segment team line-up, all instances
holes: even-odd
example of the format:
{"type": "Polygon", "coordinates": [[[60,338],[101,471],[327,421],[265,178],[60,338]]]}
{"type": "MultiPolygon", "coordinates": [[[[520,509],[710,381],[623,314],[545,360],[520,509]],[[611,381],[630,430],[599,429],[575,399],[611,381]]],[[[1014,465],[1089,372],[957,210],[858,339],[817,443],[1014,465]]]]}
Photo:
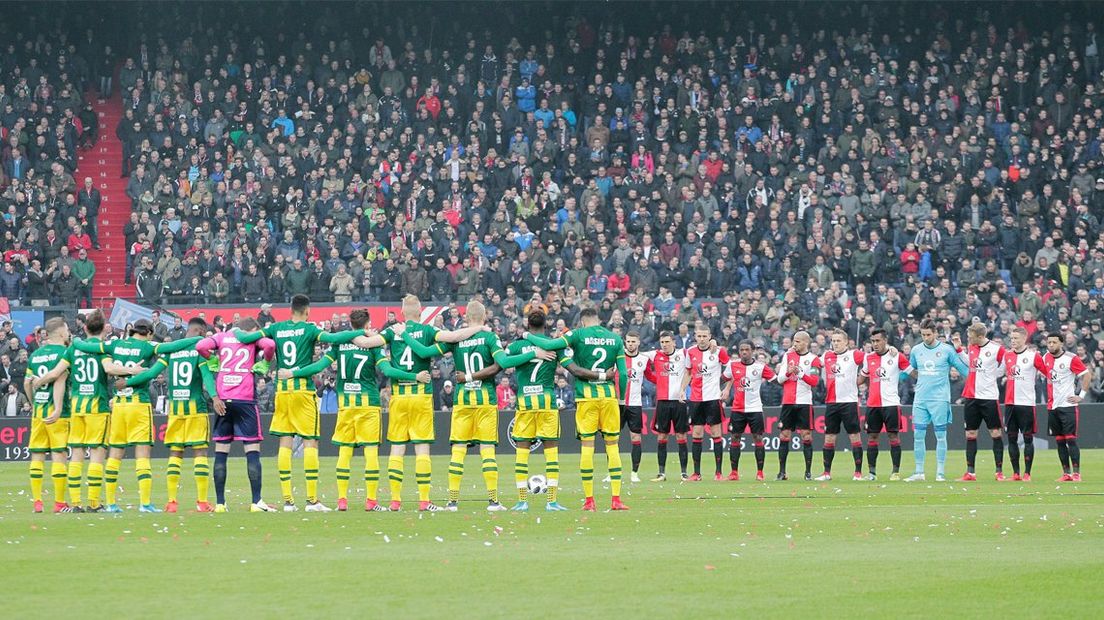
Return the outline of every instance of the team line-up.
{"type": "Polygon", "coordinates": [[[967,329],[968,345],[940,341],[933,321],[920,322],[922,341],[906,356],[890,346],[884,330],[871,332],[869,353],[852,348],[844,331],[832,331],[829,350],[819,356],[809,350],[810,334],[798,331],[777,367],[760,360],[751,341],[740,342],[735,357],[716,345],[706,325],[696,326],[694,345],[679,350],[671,333],[661,333],[657,351],[641,352],[639,335],[629,332],[623,338],[601,325],[594,308],[582,308],[579,326],[556,337],[545,334],[545,315],[537,310],[527,317],[528,331],[504,348],[488,326],[485,306],[475,301],[466,307],[466,327],[448,332],[419,322],[422,304],[412,295],[402,300],[403,321],[374,332],[363,309],[349,314],[353,330],[330,333],[308,321],[310,300],[301,294],[291,299],[291,319],[262,327],[252,318],[241,319],[234,329],[210,335],[202,317],[190,320],[186,337],[169,343],[151,343],[152,324],[141,319],[115,340],[99,310],[86,317],[87,339],[72,339],[64,319],[46,321],[47,341],[31,354],[24,386],[32,405],[30,482],[35,512],[41,512],[46,455],[50,456],[55,512],[118,512],[117,491],[122,460],[133,447],[140,512],[162,512],[152,504],[151,447],[155,439],[149,383],[167,371],[167,425],[164,441],[170,452],[166,473],[169,513],[178,511],[178,491],[185,453],[191,451],[199,512],[226,512],[227,461],[233,441],[243,443],[253,512],[278,512],[262,499],[261,425],[253,378],[277,363],[275,410],[269,432],[280,440],[277,460],[284,512],[298,511],[292,484],[292,450],[296,436],[302,439],[307,511],[328,512],[318,495],[320,421],[312,377],[335,364],[338,417],[332,441],[339,446],[336,474],[338,510],[347,510],[352,458],[357,448],[363,448],[367,511],[401,511],[407,446],[413,445],[419,511],[457,511],[468,448],[477,444],[489,511],[505,511],[498,494],[496,374],[515,367],[518,394],[515,423],[517,511],[527,510],[531,486],[547,488],[547,511],[568,510],[558,501],[560,418],[554,391],[559,366],[574,376],[584,510],[594,511],[594,441],[601,435],[607,456],[612,510],[624,510],[619,432],[627,426],[632,439],[632,482],[638,482],[642,429],[641,390],[644,379],[656,385],[657,482],[666,480],[668,438],[675,434],[683,480],[699,481],[705,431],[712,435],[716,480],[723,480],[722,402],[732,402],[728,427],[731,471],[726,479],[738,480],[743,433],[752,434],[757,480],[764,480],[764,421],[760,387],[765,380],[782,384],[777,480],[786,480],[791,437],[798,432],[805,462],[805,480],[812,480],[813,388],[825,380],[826,406],[822,480],[829,480],[841,426],[851,443],[855,480],[864,480],[858,387],[866,382],[867,479],[876,480],[881,433],[887,434],[892,464],[891,480],[900,480],[899,382],[908,375],[916,379],[913,411],[915,470],[905,481],[924,480],[928,427],[936,437],[936,480],[944,481],[948,429],[952,420],[950,370],[965,375],[966,472],[961,480],[974,480],[978,433],[983,423],[991,436],[997,480],[1003,480],[1004,432],[1015,480],[1031,481],[1037,372],[1047,379],[1048,431],[1055,439],[1065,481],[1079,481],[1078,407],[1092,379],[1082,361],[1064,348],[1061,334],[1048,335],[1046,355],[1029,348],[1026,330],[1015,328],[1008,349],[988,339],[986,328],[977,322],[967,329]],[[451,419],[447,502],[442,506],[430,500],[430,445],[435,441],[431,370],[433,357],[452,354],[458,382],[451,419]],[[381,414],[379,372],[391,381],[386,437],[390,447],[386,471],[391,497],[387,508],[379,502],[381,414]],[[538,440],[545,446],[545,480],[530,484],[529,447],[538,440]],[[1005,377],[1004,421],[999,406],[999,378],[1005,377]],[[208,503],[210,477],[215,480],[215,504],[208,503]],[[688,439],[692,447],[693,473],[688,475],[688,439]],[[316,361],[315,343],[330,346],[316,361]],[[215,444],[214,466],[208,461],[208,445],[215,444]],[[1018,437],[1024,441],[1022,474],[1018,437]]]}

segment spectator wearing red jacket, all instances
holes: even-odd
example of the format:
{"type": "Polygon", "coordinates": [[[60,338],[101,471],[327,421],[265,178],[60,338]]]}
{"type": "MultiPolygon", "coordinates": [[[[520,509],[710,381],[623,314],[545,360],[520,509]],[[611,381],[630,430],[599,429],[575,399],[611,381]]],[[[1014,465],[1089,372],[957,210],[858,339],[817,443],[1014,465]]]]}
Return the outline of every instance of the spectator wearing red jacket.
{"type": "Polygon", "coordinates": [[[618,267],[613,274],[608,277],[607,284],[607,291],[617,294],[618,298],[623,298],[627,296],[630,290],[630,279],[623,268],[618,267]]]}
{"type": "Polygon", "coordinates": [[[84,232],[79,224],[73,227],[73,231],[69,236],[67,240],[67,245],[71,255],[77,255],[81,249],[92,250],[92,242],[90,236],[84,232]]]}
{"type": "Polygon", "coordinates": [[[914,243],[908,243],[902,252],[900,257],[902,274],[915,274],[919,271],[920,255],[914,243]]]}
{"type": "Polygon", "coordinates": [[[441,110],[441,100],[433,93],[432,89],[427,87],[423,96],[419,98],[416,103],[416,107],[420,107],[424,106],[435,121],[437,120],[441,110]]]}

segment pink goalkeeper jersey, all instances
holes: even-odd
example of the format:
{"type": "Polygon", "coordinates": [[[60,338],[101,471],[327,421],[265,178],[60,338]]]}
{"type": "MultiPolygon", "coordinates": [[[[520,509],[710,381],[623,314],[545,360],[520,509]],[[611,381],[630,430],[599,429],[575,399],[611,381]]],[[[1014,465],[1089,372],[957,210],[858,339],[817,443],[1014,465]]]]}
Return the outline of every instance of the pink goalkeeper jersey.
{"type": "Polygon", "coordinates": [[[266,337],[252,344],[241,344],[231,331],[217,333],[213,336],[202,339],[196,346],[197,350],[202,357],[209,358],[212,353],[217,351],[219,363],[219,370],[216,376],[216,385],[218,397],[225,400],[242,401],[255,401],[254,384],[252,368],[256,361],[258,352],[267,360],[273,360],[275,349],[274,341],[266,337]]]}

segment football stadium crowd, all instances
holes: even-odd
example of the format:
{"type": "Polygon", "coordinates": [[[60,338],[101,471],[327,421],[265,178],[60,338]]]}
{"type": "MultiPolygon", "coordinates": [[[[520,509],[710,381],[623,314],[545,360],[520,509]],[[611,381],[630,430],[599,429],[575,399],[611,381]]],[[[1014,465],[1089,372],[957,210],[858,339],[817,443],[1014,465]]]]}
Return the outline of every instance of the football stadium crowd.
{"type": "MultiPolygon", "coordinates": [[[[822,351],[828,327],[842,327],[859,345],[878,327],[905,349],[919,340],[919,320],[934,317],[946,334],[982,321],[999,340],[1021,325],[1037,345],[1052,330],[1095,371],[1092,400],[1104,398],[1104,166],[1104,92],[1097,7],[1048,3],[1037,11],[997,11],[995,5],[900,3],[798,5],[579,5],[570,17],[550,17],[536,3],[499,16],[487,5],[199,5],[126,7],[125,32],[72,27],[82,15],[5,23],[0,59],[1,295],[14,305],[41,298],[67,306],[90,305],[100,195],[74,178],[77,154],[108,131],[122,140],[131,216],[124,229],[128,277],[137,300],[154,304],[281,304],[300,292],[316,302],[395,302],[408,293],[438,305],[484,300],[501,335],[521,333],[526,311],[542,307],[553,324],[573,325],[580,307],[596,305],[603,325],[640,334],[643,349],[654,348],[659,331],[671,330],[687,345],[699,320],[708,324],[722,347],[749,338],[769,352],[783,351],[796,330],[809,328],[822,351]],[[98,127],[90,102],[122,94],[124,116],[118,127],[98,127]]],[[[26,361],[26,344],[13,339],[0,352],[2,373],[26,361]]]]}

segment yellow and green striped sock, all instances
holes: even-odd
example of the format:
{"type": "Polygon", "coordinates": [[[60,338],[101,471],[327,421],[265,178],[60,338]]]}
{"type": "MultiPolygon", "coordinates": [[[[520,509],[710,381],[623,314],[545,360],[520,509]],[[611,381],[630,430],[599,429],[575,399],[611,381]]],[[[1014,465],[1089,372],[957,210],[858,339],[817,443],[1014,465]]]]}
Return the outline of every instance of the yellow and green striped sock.
{"type": "Polygon", "coordinates": [[[336,481],[339,500],[348,498],[348,492],[350,476],[350,468],[354,450],[352,446],[344,446],[339,446],[339,453],[336,466],[336,481]]]}
{"type": "Polygon", "coordinates": [[[364,447],[365,465],[364,477],[366,488],[366,498],[375,502],[377,499],[380,473],[379,468],[379,461],[378,446],[372,446],[364,447]]]}
{"type": "Polygon", "coordinates": [[[88,480],[88,502],[90,507],[97,508],[101,505],[101,495],[103,490],[104,468],[104,463],[90,462],[87,470],[88,480]]]}
{"type": "Polygon", "coordinates": [[[304,469],[306,480],[306,490],[308,502],[313,503],[318,502],[318,486],[319,456],[317,447],[305,447],[303,451],[304,461],[304,469]]]}
{"type": "Polygon", "coordinates": [[[401,492],[403,483],[404,457],[391,454],[388,461],[388,472],[391,500],[394,501],[401,501],[401,492]]]}
{"type": "Polygon", "coordinates": [[[83,462],[75,461],[68,464],[68,487],[70,500],[70,504],[74,506],[80,506],[82,503],[82,493],[81,493],[83,473],[83,462]]]}
{"type": "Polygon", "coordinates": [[[33,501],[42,501],[42,494],[44,470],[44,463],[41,461],[30,461],[29,472],[31,491],[33,501]]]}
{"type": "Polygon", "coordinates": [[[179,488],[179,481],[181,474],[183,463],[183,459],[181,456],[169,455],[166,473],[167,495],[168,502],[176,502],[179,488]]]}
{"type": "Polygon", "coordinates": [[[527,484],[529,472],[529,464],[530,448],[517,447],[516,451],[515,478],[516,484],[518,491],[519,501],[525,502],[528,498],[528,493],[527,484]]]}
{"type": "Polygon", "coordinates": [[[152,483],[151,464],[149,458],[136,458],[136,472],[138,483],[140,505],[147,505],[151,503],[152,495],[152,483]]]}
{"type": "Polygon", "coordinates": [[[622,461],[618,443],[606,443],[606,449],[611,485],[611,494],[615,497],[619,497],[621,492],[622,482],[622,461]]]}
{"type": "Polygon", "coordinates": [[[459,498],[467,451],[467,446],[464,444],[454,444],[452,447],[452,453],[448,473],[448,500],[451,502],[458,502],[459,498]]]}
{"type": "Polygon", "coordinates": [[[559,474],[558,447],[549,447],[545,446],[546,466],[546,475],[548,487],[547,493],[548,497],[547,502],[556,504],[558,496],[558,478],[559,474]]]}
{"type": "Polygon", "coordinates": [[[277,461],[281,490],[285,503],[293,502],[291,474],[292,448],[281,446],[278,451],[277,461]]]}
{"type": "Polygon", "coordinates": [[[114,458],[107,458],[104,475],[105,491],[105,496],[106,504],[114,506],[117,502],[117,492],[119,471],[121,466],[121,460],[114,458]]]}
{"type": "Polygon", "coordinates": [[[65,463],[57,462],[51,462],[51,475],[53,486],[54,502],[65,502],[68,479],[67,467],[65,463]]]}
{"type": "Polygon", "coordinates": [[[595,449],[593,445],[585,445],[581,447],[580,468],[584,497],[589,498],[593,498],[593,471],[594,455],[595,449]]]}
{"type": "Polygon", "coordinates": [[[209,495],[210,469],[208,456],[204,455],[198,455],[194,457],[193,468],[197,493],[197,502],[207,503],[209,495]]]}
{"type": "Polygon", "coordinates": [[[432,469],[431,460],[429,455],[417,455],[415,461],[415,468],[417,489],[420,503],[429,501],[430,493],[431,469],[432,469]]]}
{"type": "Polygon", "coordinates": [[[491,445],[480,445],[480,453],[482,461],[482,468],[489,499],[491,502],[498,503],[498,468],[495,451],[495,446],[491,445]]]}

